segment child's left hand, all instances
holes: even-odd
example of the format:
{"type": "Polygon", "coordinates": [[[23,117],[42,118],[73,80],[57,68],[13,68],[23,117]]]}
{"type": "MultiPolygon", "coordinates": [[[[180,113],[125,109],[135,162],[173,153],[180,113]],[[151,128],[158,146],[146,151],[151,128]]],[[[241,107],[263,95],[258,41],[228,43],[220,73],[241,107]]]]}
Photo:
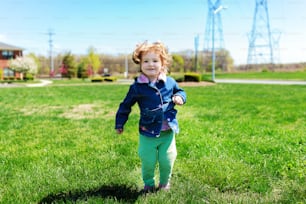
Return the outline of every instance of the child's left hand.
{"type": "Polygon", "coordinates": [[[183,105],[184,103],[183,98],[181,96],[175,95],[172,97],[172,101],[177,105],[183,105]]]}

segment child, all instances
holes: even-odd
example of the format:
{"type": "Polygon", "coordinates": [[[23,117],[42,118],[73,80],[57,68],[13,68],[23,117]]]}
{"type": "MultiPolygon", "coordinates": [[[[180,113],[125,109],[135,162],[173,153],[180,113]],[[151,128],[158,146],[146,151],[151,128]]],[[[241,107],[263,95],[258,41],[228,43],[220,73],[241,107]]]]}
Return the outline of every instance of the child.
{"type": "Polygon", "coordinates": [[[160,176],[159,189],[170,190],[170,180],[173,167],[177,155],[175,139],[175,133],[179,132],[178,123],[176,117],[177,110],[173,109],[175,105],[183,105],[186,101],[186,93],[181,89],[173,78],[166,76],[167,72],[167,65],[169,65],[170,57],[165,46],[161,42],[151,43],[145,42],[137,46],[133,54],[133,61],[140,66],[141,75],[136,78],[134,83],[130,87],[126,97],[120,105],[116,115],[116,122],[115,129],[119,135],[123,132],[123,128],[128,119],[132,106],[137,102],[140,109],[139,132],[139,146],[138,153],[140,157],[142,165],[142,177],[145,185],[144,192],[151,192],[155,190],[155,184],[154,175],[156,164],[158,161],[160,176]]]}

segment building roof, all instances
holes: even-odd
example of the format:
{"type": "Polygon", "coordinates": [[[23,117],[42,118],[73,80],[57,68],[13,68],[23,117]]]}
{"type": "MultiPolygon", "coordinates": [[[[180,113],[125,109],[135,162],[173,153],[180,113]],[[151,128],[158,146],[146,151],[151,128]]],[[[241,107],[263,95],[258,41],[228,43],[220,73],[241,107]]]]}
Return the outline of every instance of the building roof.
{"type": "Polygon", "coordinates": [[[0,42],[0,50],[7,50],[16,51],[23,50],[23,48],[18,47],[4,43],[0,42]]]}

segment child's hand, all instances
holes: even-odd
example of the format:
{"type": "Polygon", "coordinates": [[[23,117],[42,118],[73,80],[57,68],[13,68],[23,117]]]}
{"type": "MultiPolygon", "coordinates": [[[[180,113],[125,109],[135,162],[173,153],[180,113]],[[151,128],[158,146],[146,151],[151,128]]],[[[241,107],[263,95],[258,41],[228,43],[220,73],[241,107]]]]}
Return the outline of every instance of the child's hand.
{"type": "Polygon", "coordinates": [[[181,96],[175,95],[172,97],[172,101],[177,105],[183,105],[184,103],[183,98],[181,96]]]}
{"type": "Polygon", "coordinates": [[[121,127],[120,129],[116,129],[117,134],[122,134],[123,133],[123,129],[121,127]]]}

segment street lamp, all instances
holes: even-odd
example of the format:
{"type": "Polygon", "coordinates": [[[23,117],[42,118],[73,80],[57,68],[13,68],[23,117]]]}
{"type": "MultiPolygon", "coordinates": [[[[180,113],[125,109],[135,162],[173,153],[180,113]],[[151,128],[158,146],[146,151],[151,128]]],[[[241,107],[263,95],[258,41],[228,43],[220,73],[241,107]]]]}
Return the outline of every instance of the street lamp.
{"type": "Polygon", "coordinates": [[[213,10],[212,19],[212,80],[214,83],[215,79],[215,51],[214,43],[215,39],[215,15],[222,11],[222,10],[228,8],[226,7],[225,7],[221,5],[219,7],[213,10]]]}

